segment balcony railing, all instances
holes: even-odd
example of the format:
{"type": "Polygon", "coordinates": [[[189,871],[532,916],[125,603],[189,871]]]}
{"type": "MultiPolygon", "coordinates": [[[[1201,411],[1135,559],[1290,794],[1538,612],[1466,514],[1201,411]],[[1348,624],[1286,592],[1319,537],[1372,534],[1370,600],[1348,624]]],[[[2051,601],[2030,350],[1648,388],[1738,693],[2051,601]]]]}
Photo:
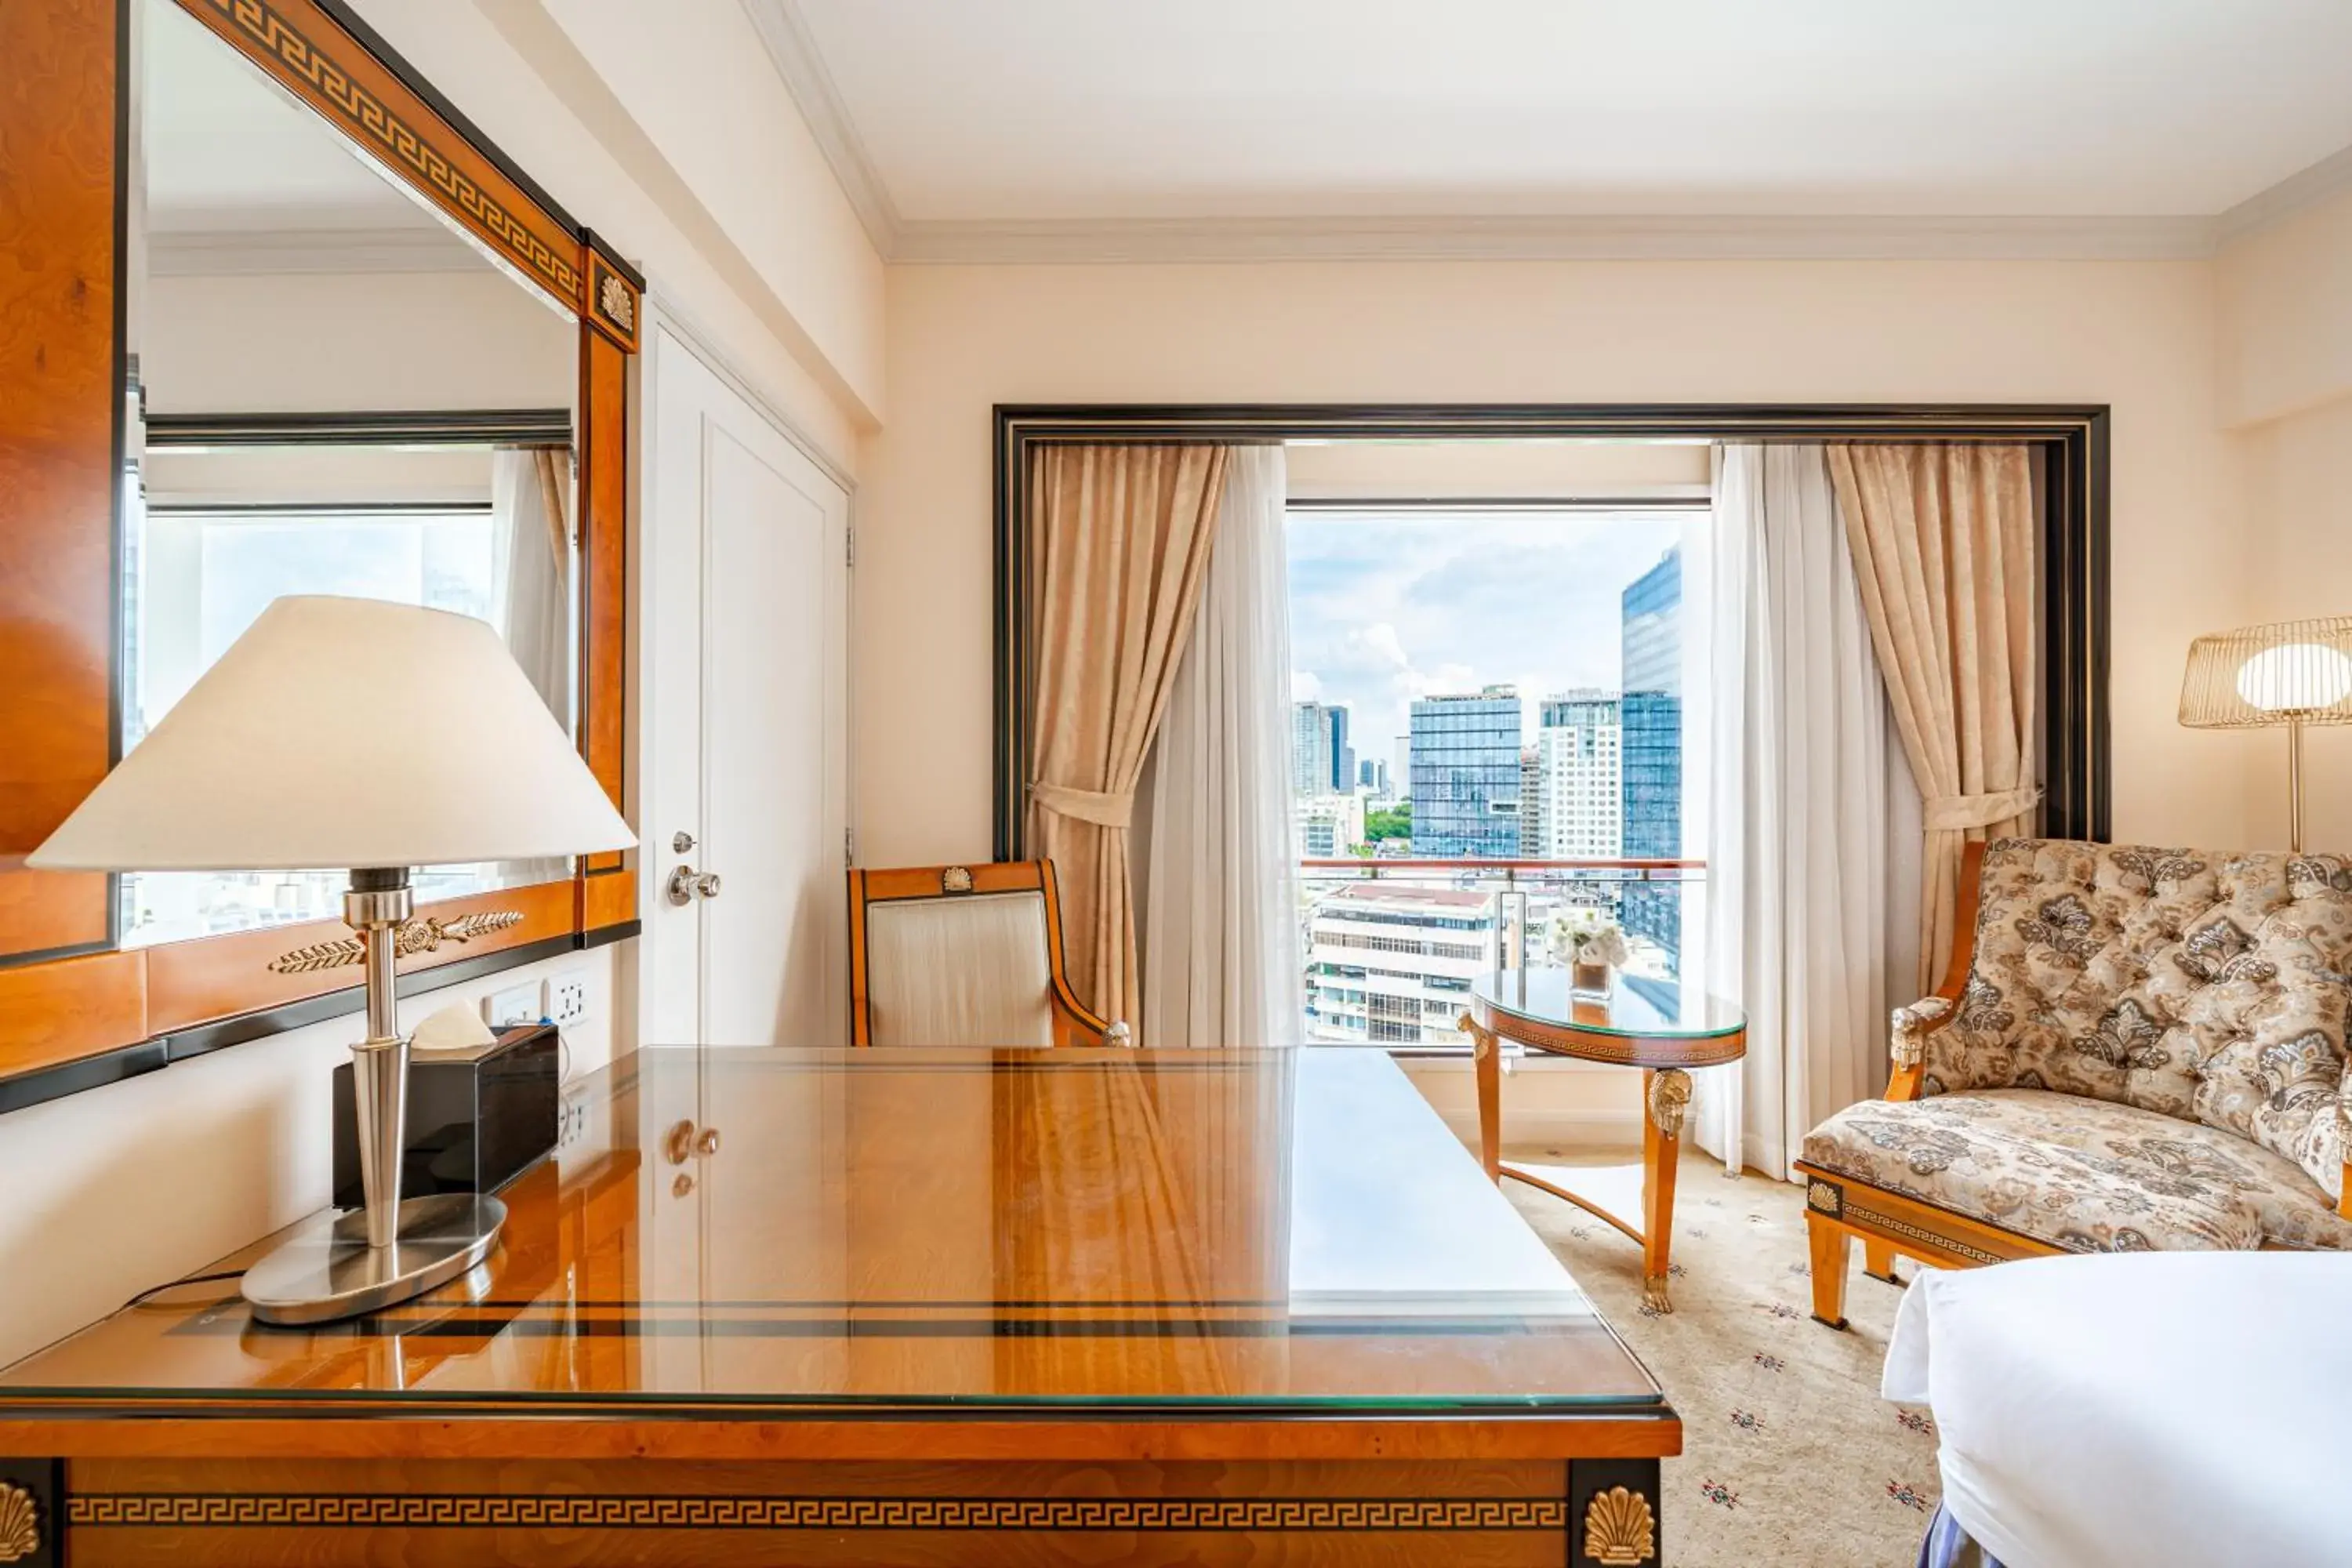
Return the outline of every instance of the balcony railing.
{"type": "Polygon", "coordinates": [[[1629,981],[1671,986],[1681,982],[1685,891],[1704,887],[1706,862],[1677,858],[1304,858],[1298,862],[1307,1038],[1327,1043],[1363,1043],[1396,1050],[1452,1051],[1467,1047],[1454,1026],[1469,973],[1549,962],[1549,928],[1560,915],[1592,910],[1618,921],[1633,952],[1625,972],[1629,981]],[[1422,1013],[1417,1024],[1403,1021],[1416,1005],[1422,1013]],[[1457,895],[1419,900],[1414,892],[1457,895]]]}

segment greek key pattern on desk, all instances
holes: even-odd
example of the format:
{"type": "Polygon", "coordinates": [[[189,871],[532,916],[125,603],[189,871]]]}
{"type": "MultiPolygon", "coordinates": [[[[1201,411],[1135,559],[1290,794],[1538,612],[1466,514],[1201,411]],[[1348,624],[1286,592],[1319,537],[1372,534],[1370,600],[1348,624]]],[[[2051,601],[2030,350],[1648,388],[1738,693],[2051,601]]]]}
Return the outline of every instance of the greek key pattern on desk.
{"type": "Polygon", "coordinates": [[[68,1522],[79,1527],[190,1528],[222,1527],[859,1530],[1036,1531],[1560,1531],[1567,1527],[1566,1500],[1538,1497],[1402,1498],[986,1498],[632,1495],[627,1496],[467,1494],[82,1493],[68,1500],[68,1522]]]}

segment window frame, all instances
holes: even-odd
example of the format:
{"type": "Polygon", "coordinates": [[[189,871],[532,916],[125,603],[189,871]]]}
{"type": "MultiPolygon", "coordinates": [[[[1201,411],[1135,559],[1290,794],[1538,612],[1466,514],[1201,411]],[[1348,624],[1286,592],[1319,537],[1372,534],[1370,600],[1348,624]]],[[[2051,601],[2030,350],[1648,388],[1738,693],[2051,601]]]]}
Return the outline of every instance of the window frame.
{"type": "Polygon", "coordinates": [[[997,405],[993,411],[993,855],[1001,861],[1024,858],[1028,763],[1034,741],[1026,527],[1030,470],[1034,450],[1051,443],[1278,443],[1292,440],[1531,438],[1668,438],[1776,443],[2000,441],[2032,445],[2042,450],[2041,802],[2038,828],[2044,836],[2104,842],[2111,838],[2110,405],[997,405]]]}

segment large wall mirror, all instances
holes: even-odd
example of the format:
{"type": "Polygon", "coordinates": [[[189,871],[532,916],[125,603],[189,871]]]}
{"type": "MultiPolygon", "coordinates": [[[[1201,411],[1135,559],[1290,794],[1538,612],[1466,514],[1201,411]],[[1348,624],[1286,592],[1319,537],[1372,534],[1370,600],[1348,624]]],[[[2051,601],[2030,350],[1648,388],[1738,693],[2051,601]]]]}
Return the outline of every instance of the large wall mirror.
{"type": "MultiPolygon", "coordinates": [[[[573,417],[580,339],[572,312],[502,266],[493,254],[173,0],[132,0],[133,119],[127,323],[132,428],[124,521],[118,744],[126,754],[271,600],[293,593],[383,598],[455,611],[490,622],[567,728],[575,722],[577,591],[573,417]]],[[[344,869],[307,872],[131,874],[118,879],[121,942],[131,947],[340,917],[344,869]]],[[[424,868],[415,879],[420,901],[569,877],[566,861],[424,868]]]]}
{"type": "MultiPolygon", "coordinates": [[[[278,954],[338,933],[346,870],[100,876],[26,871],[20,861],[277,596],[327,593],[419,604],[480,617],[497,631],[615,801],[622,801],[630,379],[644,281],[337,0],[10,0],[0,16],[0,48],[19,68],[0,104],[0,203],[32,237],[1,286],[0,472],[0,1112],[349,1008],[354,976],[272,968],[278,954]]],[[[634,931],[635,875],[625,856],[422,868],[415,880],[421,919],[499,911],[494,936],[420,952],[403,967],[520,963],[634,931]]],[[[498,758],[451,758],[452,788],[498,758]]]]}

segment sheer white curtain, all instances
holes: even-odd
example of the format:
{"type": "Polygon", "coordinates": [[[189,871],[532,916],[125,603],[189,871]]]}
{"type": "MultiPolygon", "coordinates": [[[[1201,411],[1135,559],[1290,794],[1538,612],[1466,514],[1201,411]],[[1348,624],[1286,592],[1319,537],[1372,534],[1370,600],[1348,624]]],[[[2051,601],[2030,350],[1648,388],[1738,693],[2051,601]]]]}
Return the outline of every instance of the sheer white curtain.
{"type": "Polygon", "coordinates": [[[561,721],[569,728],[572,719],[570,459],[568,454],[544,447],[499,447],[493,455],[491,498],[497,552],[493,577],[501,635],[512,655],[561,721]]]}
{"type": "MultiPolygon", "coordinates": [[[[500,447],[493,453],[491,496],[495,537],[492,588],[499,629],[509,651],[567,731],[572,724],[571,458],[569,453],[547,447],[500,447]]],[[[556,858],[503,863],[500,873],[509,882],[524,883],[558,879],[569,873],[568,863],[556,858]]]]}
{"type": "Polygon", "coordinates": [[[1712,567],[1706,604],[1712,636],[1706,780],[1707,914],[1699,982],[1745,1006],[1749,1021],[1745,1061],[1696,1075],[1698,1140],[1735,1170],[1748,1164],[1786,1180],[1805,1132],[1826,1115],[1884,1090],[1890,882],[1902,869],[1890,863],[1888,705],[1822,447],[1729,445],[1717,448],[1712,567]]]}
{"type": "Polygon", "coordinates": [[[1233,450],[1197,617],[1145,773],[1139,834],[1142,1003],[1138,1044],[1154,1047],[1297,1044],[1301,1036],[1303,1005],[1290,807],[1288,609],[1285,528],[1286,464],[1279,446],[1247,446],[1233,450]]]}

